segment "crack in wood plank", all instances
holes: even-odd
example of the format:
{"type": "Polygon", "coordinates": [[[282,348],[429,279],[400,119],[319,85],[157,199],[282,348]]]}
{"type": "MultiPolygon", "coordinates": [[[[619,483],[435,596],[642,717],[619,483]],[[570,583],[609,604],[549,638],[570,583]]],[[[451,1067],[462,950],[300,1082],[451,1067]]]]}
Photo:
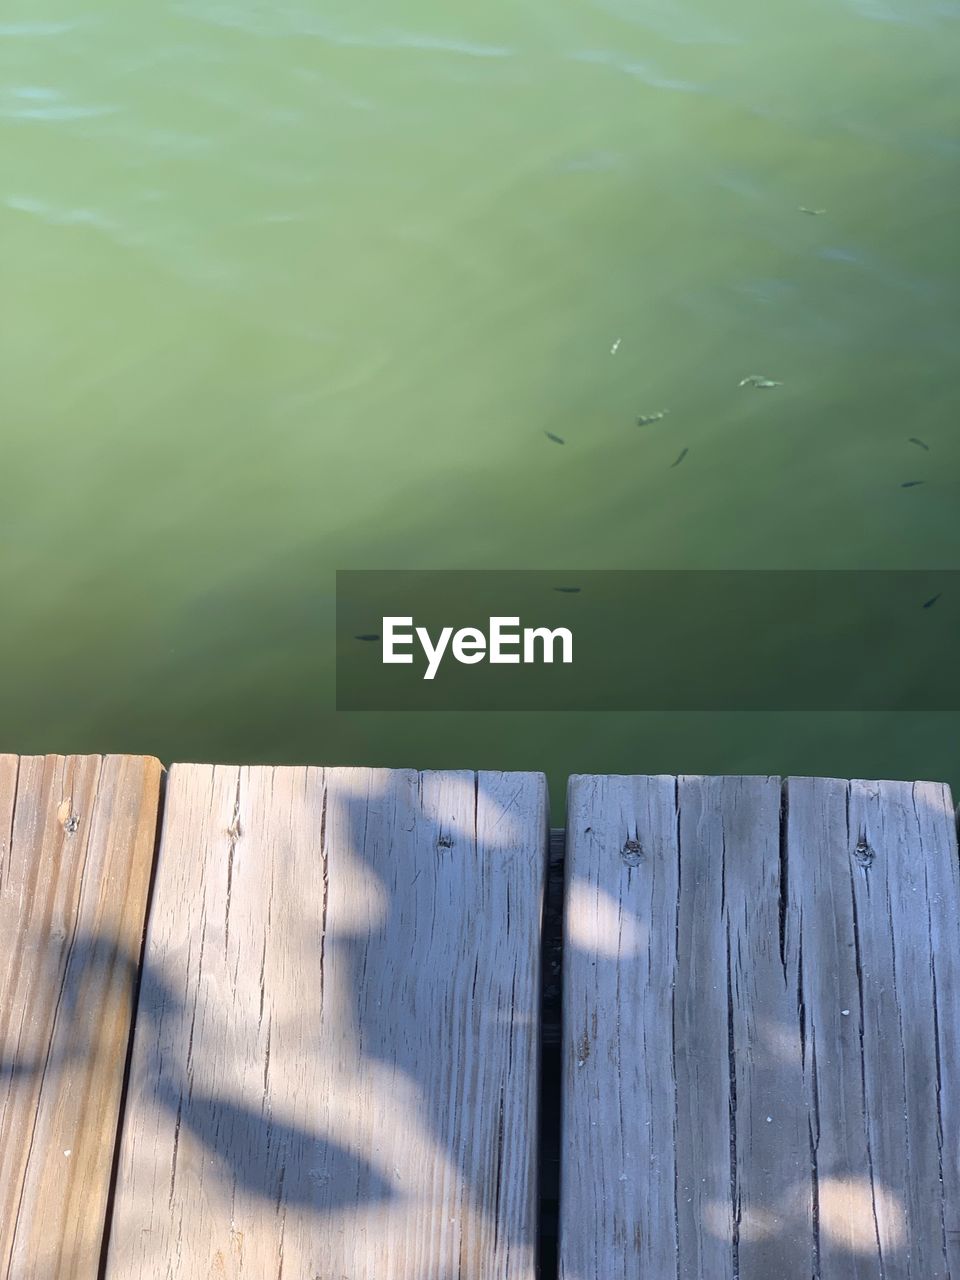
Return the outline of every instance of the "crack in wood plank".
{"type": "Polygon", "coordinates": [[[812,779],[601,777],[571,778],[566,866],[560,1275],[564,1280],[627,1280],[639,1273],[730,1280],[926,1280],[960,1278],[960,1224],[950,1220],[960,1204],[960,887],[954,806],[944,786],[812,779]],[[616,937],[631,932],[645,941],[631,955],[607,944],[592,922],[609,917],[616,937]],[[621,855],[625,840],[634,840],[649,853],[624,879],[621,855]],[[581,1029],[591,1010],[601,1010],[600,1032],[585,1055],[581,1029]]]}

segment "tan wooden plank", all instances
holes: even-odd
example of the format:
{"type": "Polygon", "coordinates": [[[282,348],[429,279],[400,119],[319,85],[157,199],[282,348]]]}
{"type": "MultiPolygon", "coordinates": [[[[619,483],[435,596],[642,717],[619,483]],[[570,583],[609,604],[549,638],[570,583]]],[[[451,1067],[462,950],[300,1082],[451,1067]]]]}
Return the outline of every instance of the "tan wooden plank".
{"type": "Polygon", "coordinates": [[[108,1280],[142,1277],[321,1277],[325,1280],[437,1280],[533,1277],[541,909],[546,865],[546,793],[542,775],[174,766],[171,770],[138,1017],[107,1269],[108,1280]]]}
{"type": "Polygon", "coordinates": [[[564,1156],[561,1201],[561,1275],[567,1280],[669,1275],[717,1280],[918,1279],[960,1277],[960,1139],[960,891],[953,807],[948,789],[939,785],[790,780],[783,822],[776,779],[677,779],[659,778],[575,778],[570,790],[564,964],[564,1156]]]}
{"type": "Polygon", "coordinates": [[[99,1266],[155,838],[161,768],[157,760],[131,757],[1,757],[0,762],[0,1274],[10,1280],[96,1279],[99,1266]]]}

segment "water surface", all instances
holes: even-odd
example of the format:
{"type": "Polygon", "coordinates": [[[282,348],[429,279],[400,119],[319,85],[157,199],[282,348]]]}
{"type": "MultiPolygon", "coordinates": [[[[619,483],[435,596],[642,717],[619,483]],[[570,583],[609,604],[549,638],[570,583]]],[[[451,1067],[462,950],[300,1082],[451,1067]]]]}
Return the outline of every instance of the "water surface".
{"type": "Polygon", "coordinates": [[[956,567],[960,564],[960,446],[957,441],[959,6],[944,0],[730,0],[582,0],[566,5],[501,0],[459,11],[435,3],[197,0],[141,6],[13,0],[0,23],[0,381],[4,439],[0,515],[0,722],[6,750],[145,750],[167,758],[547,768],[557,800],[568,771],[757,771],[960,779],[956,715],[335,715],[331,707],[335,568],[956,567]],[[784,383],[768,391],[737,386],[755,372],[784,383]],[[667,408],[664,420],[638,429],[636,416],[667,408]]]}

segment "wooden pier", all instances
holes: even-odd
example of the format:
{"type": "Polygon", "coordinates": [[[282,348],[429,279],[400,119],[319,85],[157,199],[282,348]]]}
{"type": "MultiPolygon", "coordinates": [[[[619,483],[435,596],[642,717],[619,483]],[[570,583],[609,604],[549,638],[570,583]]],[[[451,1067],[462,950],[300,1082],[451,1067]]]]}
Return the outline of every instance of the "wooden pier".
{"type": "Polygon", "coordinates": [[[550,831],[542,774],[172,765],[138,757],[0,757],[0,1277],[4,1280],[535,1280],[956,1280],[960,1280],[960,870],[952,796],[942,784],[733,777],[572,777],[565,834],[550,831]]]}

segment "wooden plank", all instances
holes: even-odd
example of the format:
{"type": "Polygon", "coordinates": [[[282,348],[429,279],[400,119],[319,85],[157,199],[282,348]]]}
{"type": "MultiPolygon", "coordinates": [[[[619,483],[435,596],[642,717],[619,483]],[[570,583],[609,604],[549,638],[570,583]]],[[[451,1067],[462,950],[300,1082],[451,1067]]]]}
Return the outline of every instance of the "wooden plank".
{"type": "Polygon", "coordinates": [[[678,1105],[678,1189],[681,1257],[691,1273],[751,1280],[775,1275],[785,1280],[809,1280],[812,1207],[810,1202],[807,1116],[800,1092],[801,1042],[795,986],[790,982],[780,943],[780,781],[774,778],[687,778],[678,782],[682,893],[680,899],[674,1035],[678,1105]]]}
{"type": "Polygon", "coordinates": [[[328,1280],[533,1279],[536,1221],[535,1184],[541,912],[546,863],[546,791],[542,775],[176,766],[171,770],[145,961],[106,1275],[109,1279],[292,1276],[328,1280]]]}
{"type": "Polygon", "coordinates": [[[735,1280],[810,1280],[917,1280],[960,1276],[960,1113],[960,890],[953,806],[948,789],[939,785],[790,780],[783,792],[774,778],[572,778],[569,802],[564,969],[564,1157],[561,1194],[560,1273],[564,1280],[654,1275],[735,1280]]]}
{"type": "Polygon", "coordinates": [[[155,839],[161,768],[157,760],[127,757],[18,757],[0,755],[0,1274],[13,1280],[68,1278],[95,1280],[98,1274],[155,839]]]}
{"type": "Polygon", "coordinates": [[[794,779],[788,783],[787,859],[791,871],[788,898],[788,963],[802,993],[805,1027],[804,1083],[813,1136],[812,1191],[817,1205],[816,1251],[823,1276],[939,1278],[960,1275],[960,1177],[957,1170],[960,1121],[960,889],[953,804],[948,788],[938,784],[794,779]]]}
{"type": "Polygon", "coordinates": [[[568,792],[563,991],[563,1145],[560,1208],[560,1267],[562,1277],[668,1277],[674,1270],[675,1105],[670,1023],[676,950],[677,838],[675,779],[664,777],[573,777],[568,792]]]}

